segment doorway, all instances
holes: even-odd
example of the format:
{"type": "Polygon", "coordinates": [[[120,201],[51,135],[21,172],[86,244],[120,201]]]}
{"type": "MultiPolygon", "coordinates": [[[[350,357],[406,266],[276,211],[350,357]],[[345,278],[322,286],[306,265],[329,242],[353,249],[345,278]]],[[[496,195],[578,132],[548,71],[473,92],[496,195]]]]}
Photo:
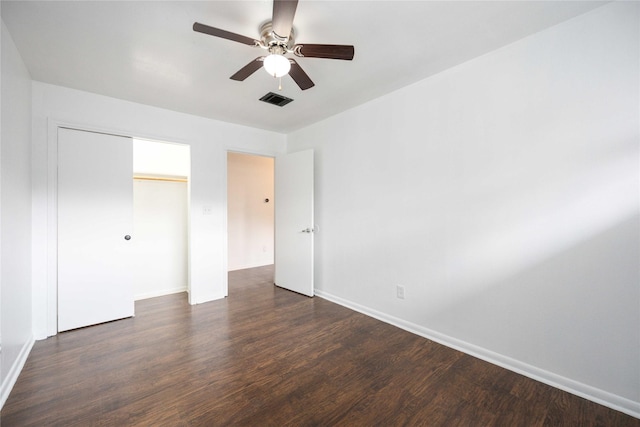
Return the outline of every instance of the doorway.
{"type": "Polygon", "coordinates": [[[320,229],[314,222],[314,153],[311,149],[279,155],[275,158],[227,152],[227,196],[228,272],[274,264],[274,285],[311,297],[314,295],[314,233],[320,229]],[[278,201],[273,200],[277,192],[278,201]]]}
{"type": "Polygon", "coordinates": [[[274,265],[274,191],[275,164],[274,158],[256,155],[233,152],[227,152],[227,206],[228,270],[233,271],[270,265],[274,265]]]}
{"type": "Polygon", "coordinates": [[[133,247],[136,261],[133,271],[134,300],[138,300],[176,293],[188,291],[188,233],[189,199],[190,149],[188,145],[137,139],[133,138],[133,222],[134,234],[133,247]]]}

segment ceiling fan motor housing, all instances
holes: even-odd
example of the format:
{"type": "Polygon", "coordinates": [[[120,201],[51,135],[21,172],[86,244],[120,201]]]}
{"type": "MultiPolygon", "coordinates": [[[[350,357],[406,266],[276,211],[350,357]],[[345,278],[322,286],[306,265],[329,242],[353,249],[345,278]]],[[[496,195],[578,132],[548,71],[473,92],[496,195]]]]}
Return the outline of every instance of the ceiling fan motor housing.
{"type": "Polygon", "coordinates": [[[260,28],[261,42],[271,51],[271,47],[277,46],[281,47],[284,52],[271,52],[274,53],[278,53],[282,54],[286,52],[292,52],[295,44],[295,29],[292,27],[288,38],[284,38],[277,34],[273,32],[272,21],[266,21],[260,28]]]}

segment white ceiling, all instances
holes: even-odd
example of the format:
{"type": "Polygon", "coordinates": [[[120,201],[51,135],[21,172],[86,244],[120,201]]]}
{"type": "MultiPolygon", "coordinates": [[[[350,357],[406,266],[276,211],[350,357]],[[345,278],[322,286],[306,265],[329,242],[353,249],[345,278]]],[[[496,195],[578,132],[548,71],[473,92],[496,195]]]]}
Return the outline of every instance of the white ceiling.
{"type": "Polygon", "coordinates": [[[277,81],[260,70],[241,83],[228,78],[249,61],[264,53],[260,49],[194,32],[191,27],[195,21],[258,39],[258,27],[271,17],[272,1],[3,1],[1,6],[2,18],[13,38],[33,79],[45,82],[187,113],[284,133],[300,128],[417,81],[600,6],[603,2],[583,1],[300,1],[294,21],[298,43],[354,44],[356,53],[353,61],[302,58],[296,59],[317,86],[302,92],[288,76],[284,78],[282,94],[295,100],[282,108],[257,101],[268,91],[277,92],[277,81]]]}

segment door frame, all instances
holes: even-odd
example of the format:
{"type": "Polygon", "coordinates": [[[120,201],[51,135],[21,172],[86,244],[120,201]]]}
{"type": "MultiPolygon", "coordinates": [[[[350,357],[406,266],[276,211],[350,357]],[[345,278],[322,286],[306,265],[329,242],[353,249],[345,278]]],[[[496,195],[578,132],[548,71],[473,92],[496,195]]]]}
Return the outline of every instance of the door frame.
{"type": "MultiPolygon", "coordinates": [[[[223,264],[223,271],[227,272],[224,279],[224,296],[228,298],[228,214],[228,153],[230,152],[270,158],[274,159],[274,196],[275,194],[275,175],[277,172],[276,157],[279,155],[286,155],[291,153],[284,152],[276,154],[271,153],[269,154],[262,153],[255,151],[238,149],[229,146],[225,147],[224,174],[224,185],[227,190],[224,194],[224,203],[225,207],[224,212],[224,226],[225,230],[224,237],[223,264]]],[[[275,215],[277,215],[274,208],[274,251],[275,253],[275,215]]],[[[315,264],[315,254],[311,263],[315,264]]],[[[316,226],[314,223],[313,227],[315,231],[316,226]]],[[[276,257],[274,252],[274,264],[276,257]]],[[[277,202],[274,197],[274,203],[278,203],[277,202]]],[[[275,276],[274,279],[274,286],[275,282],[275,276]]],[[[315,289],[315,284],[313,288],[315,289]]]]}
{"type": "MultiPolygon", "coordinates": [[[[55,336],[58,332],[57,318],[58,286],[57,280],[58,272],[58,234],[57,230],[58,186],[58,128],[68,128],[83,131],[142,139],[154,140],[160,142],[186,145],[190,147],[190,156],[192,151],[190,142],[177,140],[168,141],[164,138],[151,135],[142,135],[136,132],[132,132],[122,129],[107,128],[95,125],[55,119],[48,116],[47,121],[47,203],[46,262],[46,299],[46,307],[34,307],[34,312],[39,312],[38,308],[46,310],[46,336],[55,336]]],[[[191,299],[191,250],[187,252],[187,286],[189,298],[191,299]]],[[[191,216],[189,212],[188,219],[187,244],[190,249],[191,235],[191,216]]],[[[190,212],[191,190],[191,179],[188,181],[188,207],[190,212]]]]}

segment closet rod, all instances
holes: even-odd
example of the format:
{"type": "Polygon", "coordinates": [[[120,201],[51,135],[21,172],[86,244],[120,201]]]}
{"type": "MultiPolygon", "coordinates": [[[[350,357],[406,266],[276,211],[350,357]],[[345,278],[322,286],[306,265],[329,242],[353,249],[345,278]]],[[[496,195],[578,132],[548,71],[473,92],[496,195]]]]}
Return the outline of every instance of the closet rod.
{"type": "Polygon", "coordinates": [[[158,181],[179,182],[188,182],[188,178],[176,177],[163,177],[149,176],[135,175],[134,174],[133,179],[143,180],[158,181]]]}

